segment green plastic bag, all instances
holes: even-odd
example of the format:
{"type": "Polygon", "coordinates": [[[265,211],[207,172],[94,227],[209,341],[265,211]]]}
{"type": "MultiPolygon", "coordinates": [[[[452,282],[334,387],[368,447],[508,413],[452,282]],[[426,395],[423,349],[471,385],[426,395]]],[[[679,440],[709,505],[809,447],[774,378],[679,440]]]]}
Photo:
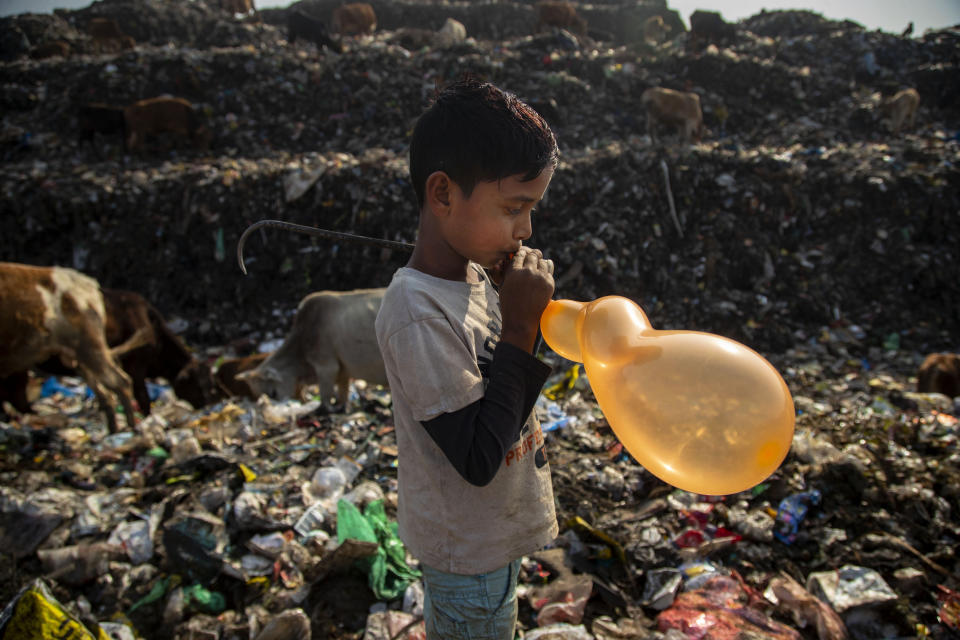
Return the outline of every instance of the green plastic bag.
{"type": "Polygon", "coordinates": [[[398,536],[396,523],[389,521],[385,513],[383,499],[369,503],[363,513],[351,502],[342,499],[338,501],[337,522],[337,536],[340,544],[349,539],[375,543],[379,545],[376,553],[369,557],[358,560],[357,565],[368,574],[368,583],[375,596],[380,600],[392,600],[402,595],[409,584],[420,576],[420,572],[410,568],[406,562],[405,548],[398,536]]]}
{"type": "Polygon", "coordinates": [[[194,585],[183,588],[184,604],[194,610],[213,615],[218,615],[226,609],[226,604],[224,596],[218,592],[211,591],[199,584],[194,585]]]}

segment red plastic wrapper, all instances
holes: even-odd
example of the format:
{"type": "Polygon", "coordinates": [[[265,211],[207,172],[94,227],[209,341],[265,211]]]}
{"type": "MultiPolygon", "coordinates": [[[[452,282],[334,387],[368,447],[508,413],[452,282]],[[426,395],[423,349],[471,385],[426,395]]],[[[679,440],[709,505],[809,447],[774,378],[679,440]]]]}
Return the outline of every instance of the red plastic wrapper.
{"type": "Polygon", "coordinates": [[[756,601],[735,576],[718,575],[706,581],[702,587],[679,594],[670,607],[659,614],[657,618],[658,628],[662,633],[672,629],[680,630],[687,638],[698,640],[738,640],[745,637],[774,640],[801,640],[802,636],[795,630],[770,618],[762,609],[752,604],[756,601]]]}
{"type": "Polygon", "coordinates": [[[937,613],[938,618],[943,624],[952,629],[956,630],[960,629],[960,592],[954,591],[942,585],[937,585],[938,593],[937,595],[939,607],[937,613]]]}

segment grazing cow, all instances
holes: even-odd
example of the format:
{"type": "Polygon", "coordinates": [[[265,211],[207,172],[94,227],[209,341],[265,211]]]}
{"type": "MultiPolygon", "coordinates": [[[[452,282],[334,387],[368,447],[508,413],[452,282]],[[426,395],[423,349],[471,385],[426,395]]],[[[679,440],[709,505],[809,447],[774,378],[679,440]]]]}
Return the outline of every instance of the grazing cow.
{"type": "Polygon", "coordinates": [[[74,270],[60,267],[38,267],[13,263],[0,263],[0,349],[0,378],[16,377],[41,362],[55,355],[76,369],[96,396],[106,415],[107,424],[112,432],[117,430],[116,418],[112,409],[114,397],[122,405],[128,427],[133,428],[135,420],[130,378],[121,368],[108,348],[105,332],[106,318],[104,299],[97,281],[74,270]]]}
{"type": "Polygon", "coordinates": [[[278,398],[299,397],[305,385],[319,384],[321,398],[326,406],[336,387],[337,406],[344,407],[348,398],[350,379],[362,379],[374,384],[387,385],[384,365],[376,337],[374,323],[386,289],[378,288],[342,292],[328,291],[315,292],[304,297],[298,307],[291,330],[280,347],[255,369],[238,375],[239,379],[247,381],[256,397],[264,393],[278,398]]]}
{"type": "Polygon", "coordinates": [[[342,52],[342,45],[332,38],[326,26],[322,21],[299,10],[293,10],[288,14],[287,23],[287,39],[290,44],[294,44],[298,38],[316,43],[318,49],[324,47],[337,52],[342,52]]]}
{"type": "Polygon", "coordinates": [[[655,45],[660,43],[666,38],[666,34],[670,31],[670,27],[665,24],[661,15],[656,15],[648,18],[644,21],[643,30],[643,40],[649,44],[655,45]]]}
{"type": "Polygon", "coordinates": [[[894,134],[898,134],[906,122],[910,128],[914,127],[916,112],[920,98],[918,93],[913,87],[898,92],[883,101],[880,106],[881,112],[889,120],[891,128],[894,134]]]}
{"type": "Polygon", "coordinates": [[[463,43],[466,38],[466,28],[460,21],[448,17],[443,25],[438,32],[438,44],[441,46],[452,46],[463,43]]]}
{"type": "Polygon", "coordinates": [[[88,103],[79,107],[77,111],[78,123],[77,129],[81,140],[93,143],[96,134],[110,135],[119,134],[121,141],[125,143],[126,133],[126,126],[123,108],[102,103],[88,103]]]}
{"type": "Polygon", "coordinates": [[[56,40],[39,44],[30,50],[30,57],[34,59],[44,59],[57,56],[65,58],[69,56],[71,50],[70,46],[66,41],[60,40],[56,40]]]}
{"type": "Polygon", "coordinates": [[[166,97],[157,97],[139,101],[125,108],[126,137],[126,146],[129,151],[134,151],[146,141],[147,136],[163,133],[171,133],[181,140],[189,140],[198,148],[204,149],[208,147],[211,135],[208,129],[202,125],[199,115],[190,102],[182,98],[166,97]]]}
{"type": "Polygon", "coordinates": [[[178,336],[170,330],[160,312],[138,293],[120,290],[104,289],[103,293],[107,314],[106,336],[109,345],[122,344],[138,332],[145,332],[148,337],[141,345],[120,356],[121,367],[132,377],[134,394],[144,415],[150,412],[150,402],[146,384],[146,378],[164,377],[172,386],[178,398],[185,400],[198,409],[213,403],[225,397],[225,390],[217,384],[210,366],[194,357],[178,336]]]}
{"type": "MultiPolygon", "coordinates": [[[[105,315],[104,334],[112,355],[132,380],[133,395],[143,415],[149,414],[151,405],[146,383],[147,378],[164,378],[171,383],[178,398],[185,400],[196,408],[202,408],[227,396],[226,389],[218,384],[209,365],[195,359],[184,344],[168,327],[160,312],[137,292],[103,288],[102,292],[105,315]]],[[[26,397],[27,371],[23,371],[6,380],[5,395],[20,412],[29,411],[26,397]]],[[[76,371],[54,357],[36,365],[40,371],[54,375],[75,375],[76,371]]]]}
{"type": "Polygon", "coordinates": [[[247,381],[237,378],[239,374],[255,369],[269,357],[272,353],[259,353],[239,358],[231,358],[223,360],[216,369],[215,376],[218,383],[231,397],[245,397],[256,400],[257,396],[247,381]]]}
{"type": "Polygon", "coordinates": [[[725,22],[720,13],[697,9],[690,15],[690,31],[689,44],[691,49],[698,49],[701,42],[723,44],[727,43],[735,37],[736,31],[735,25],[725,22]]]}
{"type": "Polygon", "coordinates": [[[333,31],[342,36],[374,33],[377,25],[377,20],[373,7],[367,3],[349,3],[333,9],[331,25],[333,31]]]}
{"type": "Polygon", "coordinates": [[[565,29],[577,35],[586,35],[587,25],[586,20],[579,16],[573,3],[564,1],[544,0],[536,4],[537,21],[534,32],[540,32],[546,28],[555,27],[565,29]]]}
{"type": "Polygon", "coordinates": [[[694,93],[683,92],[661,87],[656,87],[645,90],[641,97],[641,104],[646,108],[647,124],[647,133],[655,140],[655,123],[658,122],[668,126],[676,126],[683,141],[688,144],[692,141],[700,141],[704,131],[702,113],[699,96],[694,93]]]}
{"type": "Polygon", "coordinates": [[[940,393],[952,398],[960,397],[960,354],[948,353],[934,353],[927,356],[919,368],[918,373],[917,391],[924,393],[940,393]]]}

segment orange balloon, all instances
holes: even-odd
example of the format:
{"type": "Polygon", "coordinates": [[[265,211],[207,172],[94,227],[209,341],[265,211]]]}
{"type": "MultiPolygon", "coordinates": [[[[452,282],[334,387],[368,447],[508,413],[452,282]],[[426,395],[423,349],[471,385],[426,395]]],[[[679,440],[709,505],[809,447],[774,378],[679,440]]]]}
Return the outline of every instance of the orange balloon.
{"type": "Polygon", "coordinates": [[[776,369],[759,354],[737,341],[704,332],[653,329],[642,309],[628,298],[609,295],[588,303],[560,300],[550,302],[541,317],[541,332],[548,345],[562,357],[582,363],[600,408],[621,443],[642,466],[667,483],[684,490],[706,495],[725,495],[748,489],[763,481],[780,466],[790,448],[794,430],[795,411],[790,391],[776,369]]]}

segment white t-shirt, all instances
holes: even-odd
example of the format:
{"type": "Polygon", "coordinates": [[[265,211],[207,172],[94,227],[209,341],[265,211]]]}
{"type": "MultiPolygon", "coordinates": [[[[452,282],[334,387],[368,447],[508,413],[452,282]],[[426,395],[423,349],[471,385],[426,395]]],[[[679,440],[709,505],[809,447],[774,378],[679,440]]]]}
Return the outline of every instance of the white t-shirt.
{"type": "Polygon", "coordinates": [[[509,449],[493,481],[481,488],[463,480],[420,422],[456,411],[484,397],[485,381],[481,371],[487,370],[500,336],[501,322],[498,294],[482,269],[474,266],[484,277],[478,284],[443,280],[406,267],[397,270],[386,292],[375,326],[391,390],[399,454],[399,498],[398,513],[399,535],[413,555],[430,567],[452,573],[471,575],[493,571],[552,542],[558,532],[549,466],[544,449],[544,437],[533,411],[513,447],[509,449]]]}

